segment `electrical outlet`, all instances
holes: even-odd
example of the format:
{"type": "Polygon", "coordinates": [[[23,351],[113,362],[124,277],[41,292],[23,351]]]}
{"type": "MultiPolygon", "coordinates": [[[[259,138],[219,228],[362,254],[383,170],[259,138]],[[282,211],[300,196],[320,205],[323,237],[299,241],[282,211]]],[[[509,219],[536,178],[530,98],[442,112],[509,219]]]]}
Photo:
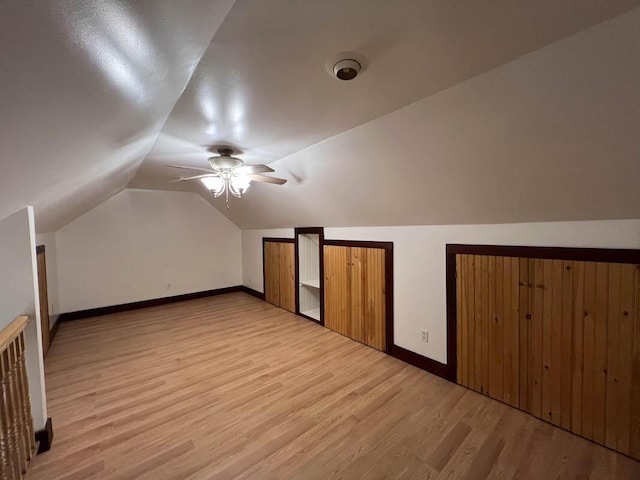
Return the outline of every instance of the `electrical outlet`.
{"type": "Polygon", "coordinates": [[[429,342],[429,331],[427,330],[422,329],[421,332],[421,341],[427,343],[429,342]]]}

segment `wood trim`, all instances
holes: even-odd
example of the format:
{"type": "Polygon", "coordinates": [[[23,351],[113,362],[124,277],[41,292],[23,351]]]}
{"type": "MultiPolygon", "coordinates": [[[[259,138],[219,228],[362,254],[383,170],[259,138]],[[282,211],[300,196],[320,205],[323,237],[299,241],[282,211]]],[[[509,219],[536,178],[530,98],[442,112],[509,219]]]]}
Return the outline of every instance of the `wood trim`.
{"type": "Polygon", "coordinates": [[[452,244],[446,244],[446,254],[467,254],[512,257],[582,261],[614,263],[627,263],[640,264],[640,250],[634,249],[577,248],[563,247],[540,247],[518,246],[480,245],[452,244]]]}
{"type": "Polygon", "coordinates": [[[263,237],[262,239],[264,245],[264,242],[268,242],[287,243],[295,243],[295,239],[293,238],[289,238],[269,237],[263,237]]]}
{"type": "Polygon", "coordinates": [[[324,235],[324,227],[299,227],[294,229],[295,241],[294,261],[295,265],[295,313],[300,316],[324,327],[324,255],[323,248],[325,244],[324,235]],[[300,313],[299,287],[299,247],[298,238],[300,234],[315,234],[319,235],[319,257],[320,305],[320,321],[300,313]]]}
{"type": "Polygon", "coordinates": [[[53,433],[52,420],[50,416],[45,423],[44,429],[35,432],[35,438],[36,442],[39,442],[37,453],[38,455],[42,453],[46,452],[50,450],[53,438],[53,433]]]}
{"type": "Polygon", "coordinates": [[[444,364],[432,359],[406,349],[397,345],[393,344],[391,351],[386,352],[392,356],[412,365],[438,376],[455,383],[455,369],[452,370],[448,364],[444,364]]]}
{"type": "Polygon", "coordinates": [[[241,286],[243,292],[255,297],[259,299],[264,301],[264,293],[243,285],[242,288],[241,286]]]}
{"type": "Polygon", "coordinates": [[[75,320],[106,315],[144,308],[168,304],[224,294],[238,292],[244,292],[247,287],[239,286],[233,286],[222,288],[167,297],[147,300],[117,305],[64,313],[60,315],[58,322],[75,320]]]}
{"type": "Polygon", "coordinates": [[[58,331],[60,322],[59,323],[59,319],[60,315],[55,315],[51,317],[50,316],[50,320],[52,318],[55,320],[53,324],[53,326],[50,331],[50,343],[52,343],[58,331]]]}
{"type": "Polygon", "coordinates": [[[640,264],[640,250],[632,249],[579,248],[565,247],[541,247],[486,245],[446,244],[446,294],[447,316],[447,378],[457,383],[457,315],[456,254],[464,254],[511,257],[595,262],[640,264]]]}
{"type": "Polygon", "coordinates": [[[447,244],[446,265],[446,314],[447,322],[446,326],[447,336],[446,345],[447,359],[447,363],[439,365],[444,365],[446,374],[445,378],[457,384],[457,293],[456,270],[456,254],[449,254],[448,246],[447,244]]]}
{"type": "Polygon", "coordinates": [[[389,250],[393,250],[393,242],[367,241],[337,240],[332,239],[328,240],[324,240],[324,245],[339,246],[351,247],[370,248],[379,248],[389,250]]]}

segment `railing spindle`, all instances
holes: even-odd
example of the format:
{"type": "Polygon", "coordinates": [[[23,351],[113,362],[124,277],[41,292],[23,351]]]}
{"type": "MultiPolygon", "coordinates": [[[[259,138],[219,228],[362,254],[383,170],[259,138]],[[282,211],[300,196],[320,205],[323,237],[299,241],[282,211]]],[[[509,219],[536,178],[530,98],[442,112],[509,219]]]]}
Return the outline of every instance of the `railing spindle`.
{"type": "Polygon", "coordinates": [[[26,471],[29,460],[33,457],[35,450],[35,440],[33,432],[33,425],[26,367],[24,335],[23,331],[27,321],[27,317],[20,317],[13,322],[0,332],[0,479],[5,480],[21,480],[26,471]]]}

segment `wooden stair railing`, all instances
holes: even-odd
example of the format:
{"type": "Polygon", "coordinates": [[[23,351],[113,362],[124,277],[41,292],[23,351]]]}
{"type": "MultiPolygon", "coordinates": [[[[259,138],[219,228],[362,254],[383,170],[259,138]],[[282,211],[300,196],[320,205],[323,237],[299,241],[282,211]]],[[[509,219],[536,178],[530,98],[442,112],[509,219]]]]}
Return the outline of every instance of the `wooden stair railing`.
{"type": "Polygon", "coordinates": [[[22,479],[28,464],[35,454],[35,441],[31,411],[31,405],[26,371],[24,330],[28,320],[27,316],[20,316],[0,332],[0,478],[10,480],[22,479]]]}

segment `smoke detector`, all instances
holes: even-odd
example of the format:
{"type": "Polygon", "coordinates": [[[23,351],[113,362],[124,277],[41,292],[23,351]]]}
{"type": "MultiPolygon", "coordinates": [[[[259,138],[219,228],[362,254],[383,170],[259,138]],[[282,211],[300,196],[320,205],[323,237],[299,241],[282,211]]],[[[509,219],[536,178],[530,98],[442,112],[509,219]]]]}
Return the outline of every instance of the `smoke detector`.
{"type": "Polygon", "coordinates": [[[361,74],[367,68],[368,63],[365,57],[356,52],[341,52],[330,59],[326,62],[325,67],[328,73],[334,78],[345,81],[352,80],[361,74]]]}

